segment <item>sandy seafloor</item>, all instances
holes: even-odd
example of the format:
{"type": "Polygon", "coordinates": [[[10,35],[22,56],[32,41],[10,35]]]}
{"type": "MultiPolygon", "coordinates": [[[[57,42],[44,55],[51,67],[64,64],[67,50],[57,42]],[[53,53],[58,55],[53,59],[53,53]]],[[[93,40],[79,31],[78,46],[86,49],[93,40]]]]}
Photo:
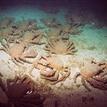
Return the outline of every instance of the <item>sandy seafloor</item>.
{"type": "MultiPolygon", "coordinates": [[[[94,28],[96,27],[88,24],[82,28],[83,32],[79,35],[71,35],[70,38],[74,42],[76,47],[78,51],[77,52],[74,56],[58,56],[63,58],[64,63],[68,62],[69,58],[71,58],[73,63],[74,60],[74,66],[71,67],[71,73],[69,77],[66,80],[55,85],[51,85],[44,81],[40,79],[39,71],[35,69],[33,69],[33,70],[30,76],[31,76],[32,79],[41,86],[41,88],[45,87],[49,87],[49,90],[48,88],[45,90],[48,90],[43,92],[49,94],[49,96],[51,97],[47,97],[47,101],[45,103],[45,107],[55,107],[54,104],[54,103],[57,99],[58,102],[58,107],[104,107],[107,105],[107,92],[102,90],[96,89],[90,86],[89,87],[91,88],[91,92],[87,91],[81,83],[79,78],[78,77],[77,84],[74,84],[73,80],[73,76],[74,76],[76,72],[80,72],[79,66],[75,65],[75,62],[79,62],[81,63],[90,59],[94,59],[93,58],[99,61],[107,61],[107,29],[106,27],[102,28],[94,28]],[[53,92],[55,94],[55,98],[53,95],[53,92]],[[52,97],[50,94],[50,93],[52,93],[52,97]]],[[[4,11],[2,10],[0,13],[0,15],[1,17],[6,16],[12,16],[16,18],[16,20],[21,20],[22,18],[27,19],[36,19],[38,23],[38,26],[43,26],[41,22],[40,21],[41,18],[50,17],[56,17],[60,22],[65,23],[66,23],[64,17],[66,10],[63,9],[61,10],[56,14],[47,13],[42,10],[32,7],[26,7],[22,6],[24,7],[15,7],[8,9],[4,11]]],[[[25,74],[29,72],[29,69],[31,69],[31,65],[27,64],[19,68],[13,63],[9,60],[10,58],[10,56],[4,52],[0,51],[0,68],[1,72],[5,78],[14,78],[15,75],[19,69],[24,72],[19,72],[21,76],[21,73],[25,73],[25,74]],[[12,69],[10,70],[9,71],[7,64],[12,69]],[[14,66],[14,70],[13,68],[14,66]],[[23,70],[24,67],[24,71],[23,70]]],[[[34,50],[36,47],[36,49],[39,54],[38,56],[39,58],[39,55],[43,55],[47,54],[42,50],[42,46],[33,46],[34,50]]]]}

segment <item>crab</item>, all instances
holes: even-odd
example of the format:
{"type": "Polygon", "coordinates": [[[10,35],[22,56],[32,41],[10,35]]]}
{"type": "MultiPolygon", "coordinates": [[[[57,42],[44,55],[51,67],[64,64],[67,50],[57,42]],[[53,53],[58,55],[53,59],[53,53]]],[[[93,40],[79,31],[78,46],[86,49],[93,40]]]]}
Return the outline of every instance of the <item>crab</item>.
{"type": "Polygon", "coordinates": [[[32,29],[36,29],[37,27],[37,21],[34,19],[30,19],[26,20],[24,18],[21,22],[20,20],[18,24],[18,29],[25,32],[26,31],[31,31],[32,29]]]}
{"type": "Polygon", "coordinates": [[[2,80],[1,78],[0,81],[1,79],[0,84],[0,99],[1,97],[0,103],[0,107],[5,107],[3,106],[8,107],[39,107],[43,105],[43,100],[41,99],[39,94],[37,94],[37,92],[35,90],[34,83],[31,79],[31,78],[26,75],[22,77],[17,77],[16,75],[15,79],[7,79],[5,85],[2,80]]]}
{"type": "Polygon", "coordinates": [[[0,28],[4,29],[11,25],[14,20],[14,18],[12,17],[4,17],[4,18],[0,20],[0,28]]]}
{"type": "Polygon", "coordinates": [[[107,76],[107,71],[106,64],[102,62],[102,63],[97,62],[93,60],[90,62],[85,63],[84,68],[83,66],[80,73],[76,73],[76,75],[74,77],[74,81],[76,84],[76,80],[78,76],[81,76],[81,81],[82,83],[88,91],[92,91],[91,90],[88,86],[87,83],[88,83],[95,88],[103,90],[107,90],[107,79],[106,74],[107,76]]]}
{"type": "Polygon", "coordinates": [[[0,50],[3,50],[4,51],[11,56],[12,61],[16,64],[19,64],[16,62],[22,63],[20,64],[24,64],[24,62],[29,63],[31,63],[25,59],[28,58],[35,58],[36,57],[38,53],[32,49],[27,49],[26,45],[22,42],[19,43],[10,44],[6,43],[7,44],[2,43],[2,47],[3,46],[0,50]]]}
{"type": "Polygon", "coordinates": [[[66,40],[62,38],[53,38],[55,39],[50,39],[48,42],[48,43],[45,47],[44,49],[50,53],[53,54],[59,54],[70,55],[68,54],[73,55],[77,50],[75,48],[74,43],[72,41],[66,40]]]}
{"type": "Polygon", "coordinates": [[[59,28],[52,28],[47,32],[48,38],[55,37],[56,37],[60,36],[61,32],[61,29],[59,28]]]}
{"type": "Polygon", "coordinates": [[[0,36],[5,39],[9,42],[10,42],[10,43],[15,41],[16,40],[21,37],[22,34],[21,33],[19,34],[15,34],[17,33],[17,29],[13,28],[9,26],[9,27],[4,28],[6,29],[1,29],[0,32],[0,36]]]}
{"type": "Polygon", "coordinates": [[[39,61],[37,61],[39,62],[35,64],[35,68],[39,69],[40,70],[41,78],[44,79],[48,80],[53,84],[55,84],[61,81],[64,81],[70,74],[70,69],[69,65],[66,65],[61,61],[62,60],[57,57],[52,56],[54,57],[52,57],[48,56],[46,57],[41,57],[39,61]]]}
{"type": "Polygon", "coordinates": [[[78,28],[79,26],[75,24],[76,25],[65,24],[67,25],[65,25],[61,27],[62,33],[61,35],[64,37],[68,36],[69,34],[76,35],[81,33],[83,31],[78,28]]]}
{"type": "Polygon", "coordinates": [[[57,19],[51,17],[49,18],[41,19],[41,20],[47,27],[56,28],[54,27],[59,27],[61,25],[57,20],[57,19]]]}
{"type": "Polygon", "coordinates": [[[26,45],[31,43],[34,44],[40,44],[40,40],[41,40],[44,34],[44,33],[39,30],[38,30],[31,32],[30,31],[24,32],[26,33],[22,36],[22,40],[26,45]]]}

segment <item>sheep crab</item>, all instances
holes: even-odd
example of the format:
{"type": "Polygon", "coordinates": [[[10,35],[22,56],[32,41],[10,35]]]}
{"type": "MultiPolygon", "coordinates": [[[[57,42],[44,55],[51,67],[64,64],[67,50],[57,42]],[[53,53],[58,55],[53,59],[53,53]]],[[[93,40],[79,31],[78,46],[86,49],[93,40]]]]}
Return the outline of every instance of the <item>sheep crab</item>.
{"type": "Polygon", "coordinates": [[[41,57],[39,61],[37,63],[36,61],[35,68],[36,68],[40,70],[41,78],[44,79],[45,79],[51,82],[51,84],[55,84],[66,79],[70,74],[70,67],[67,65],[63,65],[65,64],[61,61],[62,60],[57,57],[51,56],[53,57],[48,56],[46,57],[41,57]]]}
{"type": "Polygon", "coordinates": [[[68,40],[66,40],[62,38],[53,38],[55,39],[50,39],[48,42],[48,43],[45,47],[44,49],[50,53],[53,54],[59,54],[70,55],[74,54],[77,50],[76,50],[73,42],[68,40]]]}
{"type": "Polygon", "coordinates": [[[40,40],[41,40],[44,34],[41,30],[37,30],[35,31],[31,31],[33,32],[29,31],[25,32],[26,33],[22,36],[22,40],[26,45],[30,43],[35,44],[40,44],[40,40]]]}
{"type": "Polygon", "coordinates": [[[9,44],[7,43],[3,43],[2,41],[2,46],[3,46],[0,50],[3,50],[4,51],[11,56],[12,61],[16,64],[19,64],[16,62],[22,63],[20,64],[24,64],[24,62],[29,63],[31,63],[25,59],[28,58],[35,58],[37,55],[38,54],[35,50],[31,49],[27,49],[26,45],[22,42],[18,43],[9,44]]]}
{"type": "Polygon", "coordinates": [[[103,90],[107,90],[107,76],[106,78],[107,74],[107,64],[102,62],[97,62],[93,60],[90,62],[85,63],[85,65],[81,68],[81,72],[77,73],[76,74],[74,77],[74,81],[76,84],[76,80],[78,76],[81,76],[81,81],[83,85],[84,85],[87,90],[91,91],[92,90],[88,87],[87,83],[88,83],[95,88],[103,90]]]}

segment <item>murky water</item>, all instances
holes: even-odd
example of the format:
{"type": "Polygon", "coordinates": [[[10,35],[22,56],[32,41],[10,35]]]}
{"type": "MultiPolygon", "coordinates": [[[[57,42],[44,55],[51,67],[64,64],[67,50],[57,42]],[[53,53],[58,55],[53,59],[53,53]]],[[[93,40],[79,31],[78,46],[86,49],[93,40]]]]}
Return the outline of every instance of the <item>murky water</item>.
{"type": "MultiPolygon", "coordinates": [[[[87,13],[87,15],[83,15],[84,12],[80,14],[76,9],[70,11],[70,7],[63,6],[59,8],[56,5],[56,9],[54,6],[52,7],[45,4],[43,7],[39,5],[18,5],[0,8],[0,48],[5,47],[3,48],[7,48],[4,52],[3,49],[0,50],[0,80],[4,80],[5,85],[7,80],[12,78],[15,85],[10,85],[13,89],[21,94],[23,88],[27,88],[22,86],[21,89],[17,90],[16,87],[20,87],[20,80],[22,84],[29,82],[24,78],[23,80],[23,75],[27,75],[31,79],[27,78],[33,83],[33,81],[36,85],[32,84],[36,87],[36,92],[40,94],[41,98],[40,97],[35,97],[34,93],[27,92],[27,95],[33,94],[35,99],[40,99],[37,105],[31,98],[32,105],[24,105],[21,103],[19,103],[19,107],[51,107],[94,107],[102,107],[107,104],[106,97],[107,92],[102,90],[101,86],[98,87],[97,88],[90,85],[91,89],[91,92],[87,91],[87,90],[81,82],[81,77],[77,79],[77,85],[73,79],[76,73],[81,73],[83,67],[88,67],[84,70],[91,70],[95,71],[100,69],[103,71],[104,70],[107,71],[107,28],[106,23],[100,22],[96,16],[92,13],[87,13]],[[21,78],[15,82],[14,77],[18,76],[21,78]],[[102,62],[106,65],[103,70],[99,67],[103,65],[102,62]],[[94,68],[92,63],[93,59],[95,64],[94,68]],[[46,99],[43,102],[41,99],[42,97],[46,99]],[[41,79],[43,73],[45,78],[41,79]],[[74,53],[74,47],[77,50],[74,53]],[[40,103],[40,102],[44,104],[40,106],[40,103]],[[50,84],[55,82],[57,84],[50,84]],[[5,19],[4,23],[1,22],[5,19]],[[91,68],[89,63],[92,64],[91,68]],[[5,44],[6,41],[9,44],[5,44]],[[39,38],[40,34],[42,37],[39,38]],[[101,101],[101,103],[97,103],[101,101]],[[5,72],[2,71],[5,70],[5,72]],[[55,73],[52,72],[55,71],[55,73]]],[[[12,99],[12,104],[8,103],[6,107],[13,107],[12,105],[13,103],[14,107],[18,107],[12,99]]],[[[107,91],[107,83],[101,83],[102,87],[107,91]]],[[[4,107],[3,103],[1,98],[5,96],[0,96],[0,107],[4,107]]],[[[0,82],[0,93],[5,92],[2,88],[1,81],[0,82]]],[[[11,98],[7,95],[8,91],[6,94],[10,102],[11,98]]],[[[13,93],[13,97],[17,97],[15,93],[13,93]]],[[[30,101],[30,99],[26,100],[27,97],[24,100],[28,101],[30,101]]],[[[68,2],[65,2],[67,6],[68,2]]],[[[75,1],[73,6],[75,7],[75,1]]],[[[107,80],[105,77],[103,79],[107,80]]],[[[10,97],[12,94],[10,92],[10,97]]],[[[24,95],[23,98],[21,97],[23,101],[24,95]]],[[[4,101],[6,100],[4,97],[4,101]]]]}

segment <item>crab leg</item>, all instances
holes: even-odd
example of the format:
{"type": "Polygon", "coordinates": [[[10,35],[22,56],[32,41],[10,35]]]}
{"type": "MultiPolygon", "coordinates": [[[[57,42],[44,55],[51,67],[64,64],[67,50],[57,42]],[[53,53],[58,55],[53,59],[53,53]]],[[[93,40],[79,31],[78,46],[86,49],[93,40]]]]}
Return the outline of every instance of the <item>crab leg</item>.
{"type": "Polygon", "coordinates": [[[18,62],[22,64],[24,63],[20,62],[14,58],[11,58],[11,59],[13,62],[14,63],[18,66],[20,66],[18,63],[18,62]]]}
{"type": "MultiPolygon", "coordinates": [[[[4,44],[2,40],[1,45],[7,49],[9,48],[9,46],[7,42],[5,45],[5,42],[4,44]]],[[[7,41],[6,38],[5,40],[7,41]]]]}
{"type": "Polygon", "coordinates": [[[8,53],[8,46],[2,43],[0,44],[4,47],[0,48],[0,50],[1,50],[7,53],[8,53]]]}
{"type": "Polygon", "coordinates": [[[68,41],[68,45],[67,46],[68,48],[67,49],[71,48],[69,47],[74,47],[74,43],[72,41],[72,43],[68,41]]]}
{"type": "Polygon", "coordinates": [[[74,46],[73,49],[67,51],[67,54],[74,55],[75,51],[76,53],[77,51],[74,46]]]}
{"type": "Polygon", "coordinates": [[[75,49],[75,46],[72,44],[68,46],[70,47],[67,48],[67,50],[71,50],[75,49]]]}
{"type": "Polygon", "coordinates": [[[0,50],[5,52],[8,53],[8,50],[5,48],[1,48],[0,50]]]}
{"type": "Polygon", "coordinates": [[[21,57],[18,59],[21,60],[20,63],[22,60],[24,65],[24,62],[31,64],[33,63],[29,61],[22,57],[21,57]]]}
{"type": "Polygon", "coordinates": [[[40,35],[36,36],[34,36],[34,37],[31,41],[30,43],[33,44],[39,44],[39,42],[41,38],[40,36],[39,38],[40,35]]]}
{"type": "Polygon", "coordinates": [[[44,50],[49,51],[50,50],[47,45],[46,47],[45,45],[44,50]]]}
{"type": "Polygon", "coordinates": [[[49,41],[48,43],[48,47],[46,44],[46,48],[54,48],[54,47],[49,41]]]}
{"type": "Polygon", "coordinates": [[[73,78],[74,82],[75,84],[77,79],[80,75],[80,74],[78,71],[74,76],[73,78]]]}
{"type": "Polygon", "coordinates": [[[58,78],[57,81],[52,82],[53,85],[61,81],[64,81],[70,74],[70,72],[67,72],[66,75],[62,73],[59,74],[61,74],[61,78],[58,78]]]}
{"type": "Polygon", "coordinates": [[[54,48],[54,44],[53,41],[49,41],[48,43],[51,48],[54,48]]]}
{"type": "Polygon", "coordinates": [[[75,49],[72,49],[71,53],[72,51],[72,53],[77,52],[77,49],[73,48],[75,49]]]}
{"type": "Polygon", "coordinates": [[[46,79],[52,81],[56,81],[57,80],[59,76],[58,72],[56,72],[54,76],[50,77],[48,77],[41,75],[41,78],[46,79]]]}
{"type": "Polygon", "coordinates": [[[15,62],[18,62],[22,64],[24,64],[24,62],[22,62],[20,58],[13,58],[17,61],[15,62]]]}

